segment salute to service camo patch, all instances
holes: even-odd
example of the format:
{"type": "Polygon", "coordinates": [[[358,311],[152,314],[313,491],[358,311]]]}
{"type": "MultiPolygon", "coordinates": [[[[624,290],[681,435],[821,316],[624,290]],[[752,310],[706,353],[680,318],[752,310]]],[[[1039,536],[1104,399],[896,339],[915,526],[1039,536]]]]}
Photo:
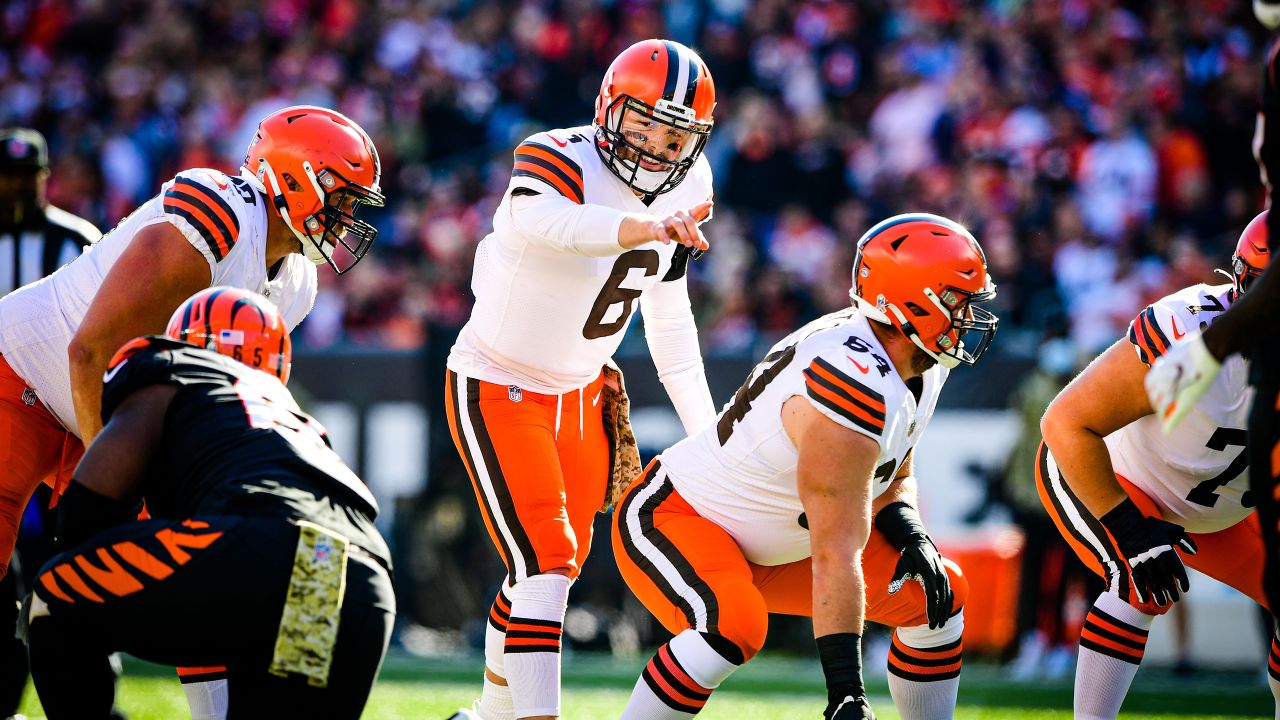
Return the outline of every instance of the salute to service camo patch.
{"type": "Polygon", "coordinates": [[[270,672],[283,677],[295,672],[307,677],[310,686],[327,687],[344,594],[348,544],[347,538],[315,525],[299,521],[300,533],[291,580],[278,634],[270,672]]]}

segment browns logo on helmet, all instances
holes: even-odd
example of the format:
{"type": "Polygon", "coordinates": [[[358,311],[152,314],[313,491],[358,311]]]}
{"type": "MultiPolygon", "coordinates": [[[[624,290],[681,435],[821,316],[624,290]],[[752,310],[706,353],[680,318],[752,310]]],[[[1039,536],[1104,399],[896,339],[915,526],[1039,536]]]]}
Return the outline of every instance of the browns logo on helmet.
{"type": "Polygon", "coordinates": [[[999,324],[996,316],[975,304],[995,298],[996,288],[989,275],[983,251],[971,233],[957,223],[940,216],[924,213],[913,213],[891,217],[870,228],[858,242],[850,297],[874,320],[893,326],[936,361],[949,369],[961,363],[972,365],[987,349],[999,324]]]}
{"type": "Polygon", "coordinates": [[[596,149],[605,165],[637,194],[651,197],[670,191],[679,185],[702,153],[713,125],[712,113],[715,105],[715,88],[710,72],[700,57],[691,49],[675,41],[651,39],[635,43],[617,56],[604,75],[595,106],[596,149]]]}
{"type": "Polygon", "coordinates": [[[329,264],[339,275],[352,268],[369,250],[377,234],[376,228],[354,216],[361,205],[383,207],[386,201],[379,188],[381,170],[379,157],[371,139],[355,122],[338,112],[314,106],[293,106],[271,113],[262,120],[246,153],[244,168],[272,200],[274,209],[301,242],[305,256],[316,264],[329,264]],[[350,255],[340,263],[333,255],[339,245],[350,255]]]}
{"type": "Polygon", "coordinates": [[[197,293],[183,303],[171,316],[165,334],[171,338],[215,351],[255,368],[273,374],[286,384],[291,370],[291,342],[288,330],[280,311],[266,298],[254,292],[236,288],[216,286],[197,293]]]}

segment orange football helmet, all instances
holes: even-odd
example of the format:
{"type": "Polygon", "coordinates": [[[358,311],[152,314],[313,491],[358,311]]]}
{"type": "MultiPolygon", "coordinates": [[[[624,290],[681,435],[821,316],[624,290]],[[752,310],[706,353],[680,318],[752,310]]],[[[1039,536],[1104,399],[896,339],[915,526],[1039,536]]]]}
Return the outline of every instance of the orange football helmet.
{"type": "Polygon", "coordinates": [[[873,226],[859,239],[853,270],[852,300],[872,319],[894,327],[943,366],[950,368],[962,363],[972,365],[986,351],[999,323],[995,315],[975,304],[995,298],[996,288],[988,273],[984,252],[970,232],[955,222],[926,212],[893,216],[873,226]]]}
{"type": "Polygon", "coordinates": [[[219,352],[252,367],[273,374],[286,384],[291,370],[291,340],[283,316],[274,304],[259,294],[238,288],[215,286],[197,293],[183,303],[171,316],[166,329],[167,337],[219,352]]]}
{"type": "Polygon", "coordinates": [[[1235,291],[1237,295],[1246,291],[1254,280],[1264,272],[1269,261],[1269,244],[1267,226],[1268,211],[1265,210],[1250,221],[1240,236],[1232,260],[1232,275],[1235,291]]]}
{"type": "Polygon", "coordinates": [[[652,39],[635,43],[618,55],[605,73],[595,105],[596,147],[601,159],[620,180],[640,194],[654,196],[670,191],[679,185],[702,153],[713,125],[712,115],[715,104],[715,88],[710,72],[700,57],[687,47],[675,41],[652,39]],[[651,149],[642,130],[671,130],[662,141],[671,154],[658,154],[651,149]]]}
{"type": "Polygon", "coordinates": [[[377,151],[368,135],[354,121],[335,111],[313,106],[293,106],[271,113],[262,120],[247,150],[243,168],[272,200],[276,211],[302,243],[304,254],[315,264],[328,264],[339,274],[351,269],[369,250],[378,231],[372,225],[354,217],[360,205],[383,207],[386,201],[379,188],[381,168],[377,151]],[[339,264],[333,254],[339,244],[351,256],[339,264]]]}

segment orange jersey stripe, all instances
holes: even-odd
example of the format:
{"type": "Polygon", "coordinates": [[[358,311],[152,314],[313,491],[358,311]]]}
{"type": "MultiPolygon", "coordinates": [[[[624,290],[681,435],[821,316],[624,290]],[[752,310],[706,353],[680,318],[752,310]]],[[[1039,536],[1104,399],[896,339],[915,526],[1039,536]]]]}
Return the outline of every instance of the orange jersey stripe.
{"type": "Polygon", "coordinates": [[[179,565],[185,564],[190,558],[190,554],[184,551],[184,547],[199,549],[206,548],[222,536],[221,532],[198,535],[176,532],[169,528],[165,528],[156,533],[157,538],[179,565]]]}
{"type": "Polygon", "coordinates": [[[1159,355],[1163,355],[1168,349],[1156,331],[1154,324],[1155,322],[1152,311],[1148,310],[1142,314],[1146,333],[1152,344],[1156,349],[1159,355]]]}
{"type": "Polygon", "coordinates": [[[518,147],[516,151],[517,159],[522,155],[529,155],[542,158],[562,170],[577,187],[579,192],[581,192],[583,181],[581,174],[576,168],[572,167],[559,156],[540,146],[529,144],[525,144],[518,147]]]}
{"type": "Polygon", "coordinates": [[[539,179],[555,187],[557,191],[565,197],[580,203],[576,198],[573,189],[557,176],[542,166],[529,162],[517,159],[514,165],[514,170],[530,173],[539,179]]]}
{"type": "Polygon", "coordinates": [[[873,410],[883,414],[886,409],[884,403],[870,396],[862,389],[849,383],[847,379],[840,378],[816,362],[810,364],[809,369],[848,393],[857,400],[864,403],[873,410]]]}
{"type": "Polygon", "coordinates": [[[167,196],[163,200],[164,207],[183,210],[201,226],[196,228],[206,238],[214,240],[220,253],[224,258],[229,249],[230,245],[229,241],[213,222],[211,217],[202,209],[179,198],[167,196]]]}
{"type": "Polygon", "coordinates": [[[828,389],[810,380],[805,379],[810,390],[842,408],[849,413],[855,415],[874,427],[882,431],[884,427],[884,421],[874,418],[871,414],[828,389]]]}
{"type": "Polygon", "coordinates": [[[45,572],[40,577],[40,582],[48,591],[56,597],[68,603],[75,603],[75,600],[61,589],[56,580],[53,572],[45,572]]]}

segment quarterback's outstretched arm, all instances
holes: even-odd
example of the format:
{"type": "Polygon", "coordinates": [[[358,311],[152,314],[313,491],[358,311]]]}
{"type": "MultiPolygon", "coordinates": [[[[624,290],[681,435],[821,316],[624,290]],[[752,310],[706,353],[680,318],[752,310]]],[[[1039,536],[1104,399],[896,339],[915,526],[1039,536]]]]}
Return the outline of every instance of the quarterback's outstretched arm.
{"type": "Polygon", "coordinates": [[[712,204],[709,200],[666,217],[628,213],[601,205],[577,203],[555,193],[536,193],[526,188],[513,188],[509,204],[510,219],[514,228],[528,238],[557,250],[595,257],[612,256],[650,242],[670,243],[674,241],[698,250],[706,250],[710,247],[697,225],[711,216],[712,204]]]}
{"type": "Polygon", "coordinates": [[[81,439],[87,447],[101,429],[101,407],[102,377],[112,356],[125,342],[142,335],[162,333],[172,312],[194,293],[209,286],[212,280],[209,264],[176,227],[165,221],[143,228],[132,240],[104,279],[68,348],[73,403],[81,439]]]}
{"type": "Polygon", "coordinates": [[[1186,571],[1174,548],[1193,554],[1196,548],[1181,526],[1152,517],[1144,517],[1117,480],[1104,437],[1153,412],[1142,383],[1147,369],[1127,340],[1119,340],[1098,357],[1055,398],[1040,421],[1043,435],[1063,478],[1088,511],[1101,522],[1112,535],[1131,568],[1132,581],[1143,603],[1150,600],[1161,606],[1176,600],[1190,588],[1186,571]]]}
{"type": "Polygon", "coordinates": [[[687,435],[691,435],[714,419],[716,411],[708,386],[698,340],[697,330],[689,299],[686,277],[682,277],[676,280],[661,282],[646,292],[640,301],[646,338],[658,374],[680,418],[687,435]]]}

